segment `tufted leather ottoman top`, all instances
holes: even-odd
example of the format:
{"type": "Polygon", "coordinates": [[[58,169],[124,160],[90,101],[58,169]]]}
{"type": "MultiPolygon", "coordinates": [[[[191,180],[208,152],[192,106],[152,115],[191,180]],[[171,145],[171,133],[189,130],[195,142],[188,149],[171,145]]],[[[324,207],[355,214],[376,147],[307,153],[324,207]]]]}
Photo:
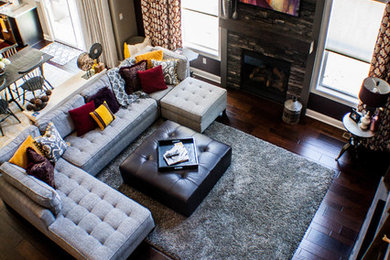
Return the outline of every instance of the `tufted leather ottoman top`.
{"type": "Polygon", "coordinates": [[[231,161],[231,147],[225,144],[216,141],[206,136],[171,121],[166,121],[150,136],[120,165],[120,170],[125,183],[147,194],[178,212],[189,217],[197,207],[230,165],[231,161]],[[194,137],[197,148],[199,163],[198,169],[169,171],[159,172],[157,162],[157,146],[158,140],[169,139],[184,138],[186,137],[194,137]]]}

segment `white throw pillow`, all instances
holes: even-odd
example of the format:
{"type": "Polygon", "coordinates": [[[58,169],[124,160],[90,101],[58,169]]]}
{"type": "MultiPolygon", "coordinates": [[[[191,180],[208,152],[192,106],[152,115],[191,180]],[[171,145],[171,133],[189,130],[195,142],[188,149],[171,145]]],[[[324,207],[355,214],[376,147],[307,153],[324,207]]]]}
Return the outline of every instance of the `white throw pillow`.
{"type": "Polygon", "coordinates": [[[143,49],[147,47],[147,46],[151,46],[151,42],[150,38],[146,37],[143,42],[138,44],[132,45],[127,45],[129,50],[130,56],[131,58],[143,49]]]}

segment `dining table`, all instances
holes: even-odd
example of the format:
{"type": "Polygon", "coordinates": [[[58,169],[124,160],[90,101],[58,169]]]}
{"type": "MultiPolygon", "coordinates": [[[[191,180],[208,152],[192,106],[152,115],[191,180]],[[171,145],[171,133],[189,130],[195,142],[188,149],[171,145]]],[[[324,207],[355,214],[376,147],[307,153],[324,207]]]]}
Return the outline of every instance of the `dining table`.
{"type": "MultiPolygon", "coordinates": [[[[6,66],[3,75],[0,76],[0,83],[0,92],[6,89],[8,89],[10,96],[9,102],[15,102],[18,107],[23,110],[22,106],[18,103],[11,88],[12,83],[16,85],[17,81],[25,76],[34,69],[40,69],[43,76],[43,64],[47,62],[53,58],[53,56],[45,53],[37,49],[30,47],[26,47],[21,50],[8,59],[12,62],[6,66]]],[[[52,88],[51,84],[46,81],[50,86],[52,88]]]]}

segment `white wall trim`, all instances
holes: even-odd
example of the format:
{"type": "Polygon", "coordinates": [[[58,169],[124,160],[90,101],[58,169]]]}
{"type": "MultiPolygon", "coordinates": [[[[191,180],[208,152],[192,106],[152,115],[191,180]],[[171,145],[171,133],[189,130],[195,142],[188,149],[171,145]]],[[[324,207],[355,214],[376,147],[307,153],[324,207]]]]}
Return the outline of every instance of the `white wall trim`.
{"type": "Polygon", "coordinates": [[[315,93],[318,84],[320,71],[321,71],[321,66],[324,53],[326,40],[328,31],[328,27],[329,23],[333,0],[325,0],[325,1],[320,29],[319,38],[317,44],[317,51],[314,64],[313,72],[311,78],[310,87],[310,91],[315,93]]]}
{"type": "Polygon", "coordinates": [[[306,116],[322,122],[340,129],[346,131],[346,130],[344,127],[342,122],[338,120],[320,113],[313,110],[307,109],[306,112],[306,116]]]}
{"type": "Polygon", "coordinates": [[[54,40],[50,35],[46,34],[42,35],[44,36],[44,40],[50,41],[54,41],[54,40]]]}
{"type": "Polygon", "coordinates": [[[191,71],[196,75],[201,77],[212,81],[216,83],[221,84],[221,77],[218,76],[207,72],[196,68],[190,67],[191,71]]]}

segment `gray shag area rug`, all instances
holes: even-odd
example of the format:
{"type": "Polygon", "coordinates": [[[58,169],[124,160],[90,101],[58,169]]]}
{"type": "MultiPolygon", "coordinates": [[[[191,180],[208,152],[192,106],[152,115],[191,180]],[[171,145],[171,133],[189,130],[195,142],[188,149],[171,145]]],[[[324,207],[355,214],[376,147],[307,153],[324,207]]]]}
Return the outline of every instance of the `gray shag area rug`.
{"type": "Polygon", "coordinates": [[[214,139],[232,146],[232,164],[193,214],[187,218],[179,214],[123,183],[119,170],[119,166],[142,142],[149,135],[156,130],[161,121],[151,127],[134,143],[125,150],[103,170],[96,177],[148,208],[151,211],[157,227],[147,236],[147,242],[174,257],[181,259],[286,259],[291,258],[303,237],[333,178],[333,171],[309,160],[231,127],[215,122],[206,130],[204,134],[214,139]]]}

